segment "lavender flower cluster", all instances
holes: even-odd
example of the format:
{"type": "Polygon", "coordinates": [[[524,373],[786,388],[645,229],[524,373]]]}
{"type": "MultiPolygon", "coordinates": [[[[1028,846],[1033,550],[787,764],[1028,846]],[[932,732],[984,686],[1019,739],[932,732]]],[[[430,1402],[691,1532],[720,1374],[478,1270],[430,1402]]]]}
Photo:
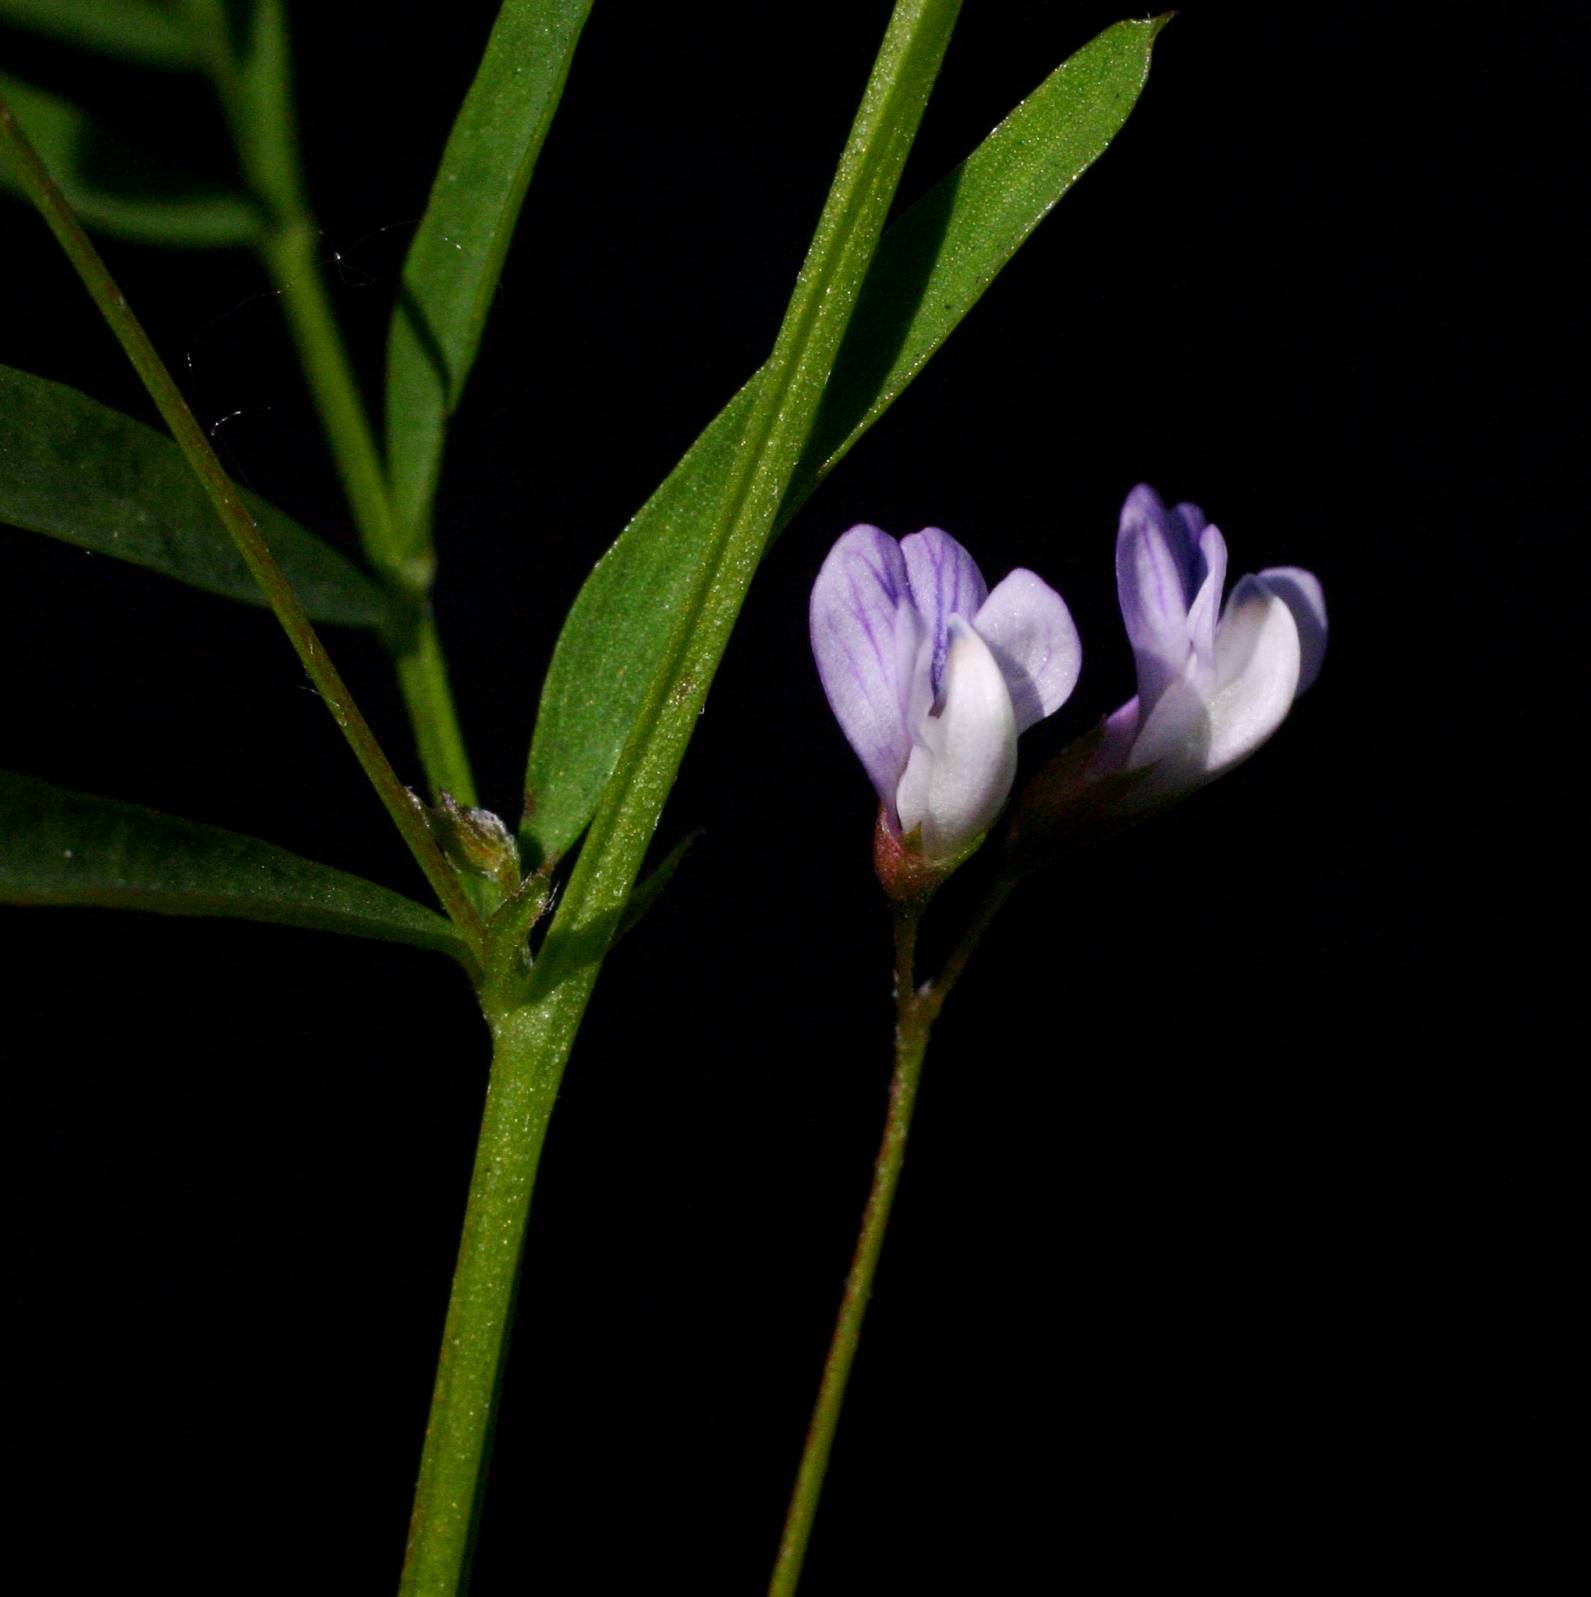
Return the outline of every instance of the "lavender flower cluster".
{"type": "MultiPolygon", "coordinates": [[[[1079,678],[1082,645],[1062,597],[1031,571],[1018,568],[989,590],[973,558],[953,537],[934,527],[897,540],[872,525],[858,525],[841,536],[818,573],[811,600],[811,642],[827,700],[879,795],[882,829],[924,865],[947,871],[977,847],[1006,804],[1016,773],[1018,735],[1065,703],[1079,678]]],[[[1228,558],[1224,537],[1192,503],[1169,508],[1142,484],[1130,493],[1122,510],[1116,550],[1117,592],[1137,668],[1138,693],[1103,721],[1084,754],[1066,767],[1080,796],[1125,773],[1135,779],[1115,785],[1113,803],[1140,812],[1175,800],[1236,765],[1266,741],[1319,672],[1327,635],[1322,585],[1306,570],[1282,566],[1241,578],[1222,607],[1228,558]]]]}

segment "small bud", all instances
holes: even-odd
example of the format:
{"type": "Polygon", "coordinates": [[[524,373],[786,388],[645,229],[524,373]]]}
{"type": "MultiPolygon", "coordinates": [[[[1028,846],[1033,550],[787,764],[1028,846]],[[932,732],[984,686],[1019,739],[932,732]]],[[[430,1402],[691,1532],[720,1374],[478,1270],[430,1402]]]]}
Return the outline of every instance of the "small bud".
{"type": "Polygon", "coordinates": [[[432,829],[448,858],[457,868],[488,878],[510,893],[517,891],[520,883],[519,857],[515,840],[501,819],[489,810],[461,805],[452,795],[444,791],[436,808],[430,812],[432,829]]]}

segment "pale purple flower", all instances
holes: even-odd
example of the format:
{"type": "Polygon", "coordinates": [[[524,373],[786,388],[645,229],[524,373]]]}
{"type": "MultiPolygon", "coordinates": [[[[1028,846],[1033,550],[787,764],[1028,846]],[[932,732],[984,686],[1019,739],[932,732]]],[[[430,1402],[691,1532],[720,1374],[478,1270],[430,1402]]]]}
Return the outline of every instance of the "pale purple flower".
{"type": "Polygon", "coordinates": [[[1107,719],[1086,776],[1142,773],[1126,792],[1127,808],[1157,805],[1197,788],[1247,757],[1277,729],[1296,697],[1316,679],[1327,642],[1322,585],[1309,572],[1293,567],[1271,568],[1241,579],[1221,609],[1227,562],[1226,541],[1195,505],[1184,503],[1169,510],[1149,487],[1140,485],[1127,497],[1121,516],[1116,556],[1119,599],[1137,664],[1138,694],[1107,719]]]}
{"type": "Polygon", "coordinates": [[[970,555],[956,540],[935,527],[896,540],[874,526],[859,525],[844,534],[827,557],[814,585],[810,618],[813,651],[829,704],[877,790],[887,827],[930,863],[953,862],[975,846],[1006,802],[1015,776],[1017,734],[1057,710],[1075,686],[1082,658],[1077,632],[1063,600],[1031,571],[1015,569],[990,592],[970,555]]]}

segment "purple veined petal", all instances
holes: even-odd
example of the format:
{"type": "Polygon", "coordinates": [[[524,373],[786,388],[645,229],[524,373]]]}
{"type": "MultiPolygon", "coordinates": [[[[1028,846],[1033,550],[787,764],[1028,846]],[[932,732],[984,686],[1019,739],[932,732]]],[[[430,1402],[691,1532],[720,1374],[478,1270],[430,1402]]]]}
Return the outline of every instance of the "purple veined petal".
{"type": "Polygon", "coordinates": [[[934,711],[936,695],[932,672],[933,660],[933,641],[922,622],[913,609],[917,630],[917,646],[909,671],[905,704],[905,722],[909,738],[915,743],[921,739],[921,730],[934,711]]]}
{"type": "Polygon", "coordinates": [[[1190,592],[1184,584],[1188,566],[1183,525],[1174,522],[1153,490],[1141,484],[1129,494],[1121,514],[1116,553],[1118,593],[1123,617],[1137,662],[1139,697],[1149,711],[1170,683],[1182,675],[1191,646],[1188,627],[1190,592]]]}
{"type": "Polygon", "coordinates": [[[973,626],[990,649],[1003,674],[1011,698],[1018,734],[1051,714],[1065,702],[1076,685],[1081,666],[1081,644],[1065,601],[1033,572],[1018,567],[999,582],[973,617],[973,626]]]}
{"type": "MultiPolygon", "coordinates": [[[[1197,535],[1198,564],[1201,576],[1188,616],[1188,630],[1195,661],[1195,681],[1206,691],[1213,689],[1215,670],[1215,636],[1227,571],[1228,557],[1224,538],[1217,527],[1206,522],[1197,535]]],[[[1196,507],[1184,505],[1178,507],[1179,512],[1196,511],[1196,507]]]]}
{"type": "Polygon", "coordinates": [[[920,624],[912,605],[904,560],[898,542],[876,527],[861,524],[845,533],[830,551],[814,584],[810,609],[810,632],[813,651],[824,692],[847,740],[858,755],[883,803],[893,813],[894,795],[911,750],[905,700],[920,640],[920,624]]]}
{"type": "Polygon", "coordinates": [[[913,601],[933,643],[931,677],[936,703],[943,693],[943,676],[948,646],[948,621],[955,616],[971,619],[983,604],[989,590],[977,565],[962,544],[941,529],[930,527],[900,540],[913,601]]]}
{"type": "Polygon", "coordinates": [[[950,642],[943,676],[943,707],[938,715],[928,717],[920,728],[896,797],[902,834],[918,829],[923,857],[933,861],[953,859],[976,843],[997,817],[1011,790],[1017,763],[1015,716],[1002,672],[990,649],[963,618],[949,619],[950,642]]]}
{"type": "Polygon", "coordinates": [[[1291,707],[1300,677],[1301,654],[1298,628],[1287,603],[1258,579],[1247,575],[1238,583],[1220,621],[1216,638],[1216,690],[1209,704],[1210,728],[1208,770],[1212,776],[1244,759],[1272,735],[1291,707]]]}
{"type": "Polygon", "coordinates": [[[1297,692],[1302,693],[1310,687],[1318,677],[1326,650],[1327,634],[1327,616],[1322,585],[1312,573],[1295,566],[1263,569],[1256,579],[1286,603],[1298,630],[1301,660],[1297,692]]]}
{"type": "MultiPolygon", "coordinates": [[[[1166,513],[1173,532],[1172,545],[1182,564],[1185,592],[1189,598],[1190,610],[1210,571],[1206,550],[1205,534],[1211,526],[1201,507],[1193,502],[1184,501],[1177,504],[1166,513]]],[[[1220,547],[1224,556],[1225,545],[1222,539],[1220,547]]]]}
{"type": "Polygon", "coordinates": [[[920,615],[909,601],[903,601],[897,609],[894,648],[898,698],[907,739],[906,757],[909,757],[913,722],[909,717],[908,711],[916,679],[916,662],[928,655],[930,646],[920,615]]]}
{"type": "MultiPolygon", "coordinates": [[[[1184,501],[1177,504],[1168,513],[1169,519],[1174,526],[1181,529],[1184,541],[1182,547],[1190,570],[1199,549],[1201,536],[1209,523],[1201,507],[1193,502],[1184,501]]],[[[1197,581],[1191,581],[1189,587],[1197,587],[1197,581]]]]}

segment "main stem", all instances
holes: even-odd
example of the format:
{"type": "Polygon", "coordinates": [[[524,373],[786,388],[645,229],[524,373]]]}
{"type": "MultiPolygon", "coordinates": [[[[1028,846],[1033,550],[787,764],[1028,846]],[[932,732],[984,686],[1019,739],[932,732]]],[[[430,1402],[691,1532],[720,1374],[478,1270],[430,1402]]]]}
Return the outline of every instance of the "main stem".
{"type": "Polygon", "coordinates": [[[916,991],[914,974],[916,936],[921,904],[898,906],[895,921],[897,1015],[894,1064],[887,1117],[851,1267],[847,1277],[769,1589],[769,1597],[793,1597],[798,1583],[903,1163],[934,1011],[930,995],[916,991]]]}
{"type": "Polygon", "coordinates": [[[561,1071],[537,1063],[539,1037],[533,1011],[517,1007],[491,1017],[494,1045],[492,1068],[423,1451],[400,1586],[401,1597],[455,1597],[464,1590],[478,1522],[503,1366],[512,1322],[522,1248],[535,1178],[561,1071]]]}

